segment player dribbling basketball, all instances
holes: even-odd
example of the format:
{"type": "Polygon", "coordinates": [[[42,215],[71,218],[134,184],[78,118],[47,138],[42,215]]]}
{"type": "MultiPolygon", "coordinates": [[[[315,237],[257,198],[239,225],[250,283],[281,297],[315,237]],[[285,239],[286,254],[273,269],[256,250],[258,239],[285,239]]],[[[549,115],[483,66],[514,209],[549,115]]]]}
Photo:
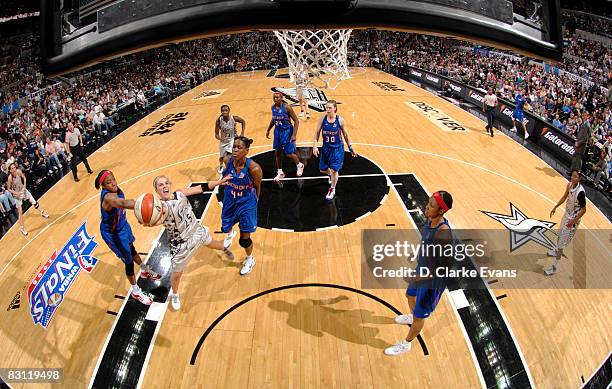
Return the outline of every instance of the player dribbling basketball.
{"type": "Polygon", "coordinates": [[[171,260],[171,290],[169,294],[169,299],[172,307],[176,312],[181,307],[178,290],[181,278],[184,270],[198,248],[202,245],[215,250],[223,250],[230,258],[234,258],[230,251],[231,239],[225,247],[223,241],[213,240],[209,232],[209,228],[199,224],[187,197],[193,195],[200,194],[220,185],[225,185],[231,177],[225,177],[218,181],[212,181],[194,187],[179,189],[173,192],[171,188],[171,181],[165,176],[161,175],[154,179],[153,185],[162,202],[162,215],[155,225],[163,224],[166,229],[170,246],[171,260]]]}

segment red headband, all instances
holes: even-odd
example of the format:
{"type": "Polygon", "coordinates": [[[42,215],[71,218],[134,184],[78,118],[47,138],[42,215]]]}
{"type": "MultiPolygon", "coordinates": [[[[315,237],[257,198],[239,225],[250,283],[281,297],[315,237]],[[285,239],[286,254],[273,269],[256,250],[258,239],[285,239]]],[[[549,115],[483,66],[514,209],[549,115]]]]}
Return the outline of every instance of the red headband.
{"type": "Polygon", "coordinates": [[[107,176],[113,173],[109,170],[106,170],[102,175],[99,180],[99,184],[102,186],[107,176]]]}
{"type": "Polygon", "coordinates": [[[439,192],[435,192],[433,195],[434,198],[438,204],[440,209],[442,209],[445,213],[449,209],[439,192]]]}

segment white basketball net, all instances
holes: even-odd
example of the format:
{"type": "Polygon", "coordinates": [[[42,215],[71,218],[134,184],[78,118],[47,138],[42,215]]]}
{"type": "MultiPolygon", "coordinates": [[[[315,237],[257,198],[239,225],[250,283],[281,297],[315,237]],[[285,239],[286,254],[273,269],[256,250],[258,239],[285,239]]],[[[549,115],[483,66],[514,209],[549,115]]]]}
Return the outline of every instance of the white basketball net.
{"type": "Polygon", "coordinates": [[[317,78],[324,82],[327,88],[334,89],[339,85],[340,81],[350,78],[347,60],[347,48],[352,29],[343,30],[286,30],[274,31],[275,36],[280,40],[288,59],[290,80],[295,83],[295,74],[305,70],[310,72],[317,78]]]}

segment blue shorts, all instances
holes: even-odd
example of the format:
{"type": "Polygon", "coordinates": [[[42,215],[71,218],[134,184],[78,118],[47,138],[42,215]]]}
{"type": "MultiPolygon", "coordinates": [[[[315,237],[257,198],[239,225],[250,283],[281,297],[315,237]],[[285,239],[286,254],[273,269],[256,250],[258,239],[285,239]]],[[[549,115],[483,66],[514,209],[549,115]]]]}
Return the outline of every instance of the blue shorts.
{"type": "Polygon", "coordinates": [[[319,169],[323,172],[329,168],[337,172],[341,170],[343,165],[344,155],[344,147],[326,147],[324,146],[320,157],[319,164],[319,169]]]}
{"type": "Polygon", "coordinates": [[[132,232],[130,225],[126,223],[122,230],[118,232],[112,233],[101,229],[101,234],[103,239],[114,254],[126,264],[130,264],[133,263],[133,257],[136,253],[133,244],[135,238],[132,232]]]}
{"type": "Polygon", "coordinates": [[[513,112],[512,116],[513,118],[514,119],[521,122],[524,120],[524,115],[523,111],[515,109],[513,112]]]}
{"type": "Polygon", "coordinates": [[[221,230],[225,233],[229,232],[236,223],[239,223],[240,232],[251,233],[255,233],[257,226],[257,205],[254,207],[238,207],[228,211],[224,205],[222,212],[222,226],[221,230]]]}
{"type": "Polygon", "coordinates": [[[433,289],[416,287],[409,285],[405,295],[410,296],[416,296],[416,303],[413,312],[414,317],[423,319],[429,317],[436,307],[445,288],[437,289],[433,289]]]}
{"type": "Polygon", "coordinates": [[[285,154],[295,154],[296,150],[295,142],[291,141],[293,133],[293,126],[290,130],[279,130],[275,127],[274,132],[273,148],[276,150],[283,150],[285,154]]]}

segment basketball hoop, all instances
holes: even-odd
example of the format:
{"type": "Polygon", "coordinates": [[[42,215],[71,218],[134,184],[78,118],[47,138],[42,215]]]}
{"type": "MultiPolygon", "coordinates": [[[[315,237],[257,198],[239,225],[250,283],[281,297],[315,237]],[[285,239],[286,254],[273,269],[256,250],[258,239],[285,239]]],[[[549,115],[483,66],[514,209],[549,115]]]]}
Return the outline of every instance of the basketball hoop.
{"type": "Polygon", "coordinates": [[[344,30],[287,30],[273,31],[283,47],[288,59],[290,80],[295,83],[296,74],[301,71],[303,67],[324,83],[327,89],[336,89],[340,81],[351,78],[348,68],[347,57],[347,46],[352,30],[346,29],[344,30]]]}

